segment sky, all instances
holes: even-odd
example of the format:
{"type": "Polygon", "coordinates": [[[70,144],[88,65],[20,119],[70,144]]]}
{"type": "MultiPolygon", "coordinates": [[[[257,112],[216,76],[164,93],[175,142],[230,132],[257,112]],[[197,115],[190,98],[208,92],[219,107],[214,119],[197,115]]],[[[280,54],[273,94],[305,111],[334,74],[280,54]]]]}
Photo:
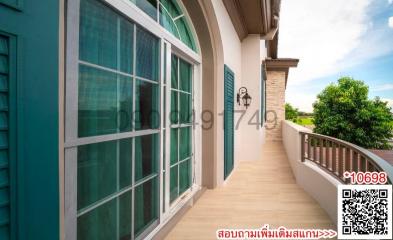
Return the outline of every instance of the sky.
{"type": "Polygon", "coordinates": [[[386,101],[393,107],[393,0],[282,0],[281,6],[278,56],[296,58],[300,60],[297,68],[290,69],[286,93],[286,101],[302,111],[312,112],[312,104],[316,99],[316,95],[322,91],[328,84],[336,82],[341,76],[349,76],[365,82],[369,87],[369,97],[373,98],[377,96],[386,101]]]}

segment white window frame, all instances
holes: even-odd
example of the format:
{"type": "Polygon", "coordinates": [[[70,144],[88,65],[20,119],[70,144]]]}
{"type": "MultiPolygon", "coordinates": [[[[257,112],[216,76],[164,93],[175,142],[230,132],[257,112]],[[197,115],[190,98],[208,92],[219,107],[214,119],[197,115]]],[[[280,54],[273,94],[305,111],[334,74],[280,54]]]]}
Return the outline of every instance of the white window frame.
{"type": "MultiPolygon", "coordinates": [[[[184,193],[173,203],[169,204],[170,192],[170,125],[169,120],[171,81],[171,57],[172,53],[193,65],[193,86],[192,101],[197,121],[202,111],[202,76],[201,72],[202,60],[200,55],[194,51],[164,28],[156,21],[150,17],[128,0],[103,0],[103,1],[138,25],[144,28],[161,40],[160,83],[160,100],[161,114],[166,107],[166,123],[164,127],[162,116],[159,130],[146,130],[120,133],[90,137],[78,138],[77,131],[71,129],[77,129],[78,99],[79,45],[79,26],[80,0],[68,0],[66,22],[68,26],[66,30],[66,81],[65,86],[66,90],[65,99],[65,141],[64,145],[65,163],[65,170],[64,174],[65,190],[63,206],[64,212],[64,224],[65,240],[72,240],[77,239],[77,145],[118,139],[134,137],[147,134],[160,133],[160,158],[159,167],[160,192],[158,225],[152,224],[139,238],[151,239],[201,188],[202,129],[200,123],[195,124],[192,133],[192,168],[193,180],[191,188],[184,193]],[[163,58],[164,44],[167,44],[166,89],[166,105],[161,104],[163,93],[163,74],[164,63],[163,58]],[[163,189],[162,159],[163,139],[162,131],[166,131],[166,160],[165,189],[163,189]],[[162,202],[164,191],[165,191],[165,211],[163,213],[162,202]]],[[[184,16],[188,22],[193,35],[196,36],[192,23],[181,1],[176,1],[182,9],[184,16]]],[[[198,52],[200,48],[198,38],[194,37],[195,45],[198,52]]]]}

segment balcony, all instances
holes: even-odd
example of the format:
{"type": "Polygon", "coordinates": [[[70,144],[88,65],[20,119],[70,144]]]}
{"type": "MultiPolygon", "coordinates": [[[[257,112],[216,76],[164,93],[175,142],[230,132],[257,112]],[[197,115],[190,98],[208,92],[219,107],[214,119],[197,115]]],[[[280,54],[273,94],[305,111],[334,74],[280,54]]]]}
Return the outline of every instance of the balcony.
{"type": "MultiPolygon", "coordinates": [[[[240,161],[227,181],[225,185],[213,190],[206,190],[200,198],[167,236],[166,239],[216,239],[216,229],[225,228],[259,228],[268,223],[272,229],[281,226],[289,228],[327,229],[336,229],[337,205],[337,186],[343,183],[342,172],[349,169],[345,167],[347,162],[345,154],[340,155],[337,146],[337,156],[327,154],[325,148],[323,154],[317,149],[313,149],[314,144],[308,144],[306,140],[318,137],[311,135],[309,130],[285,120],[283,124],[283,142],[268,142],[261,148],[264,158],[257,161],[240,161]]],[[[350,156],[358,156],[359,170],[364,166],[371,169],[387,171],[390,177],[393,167],[369,152],[354,145],[350,156]],[[361,150],[360,155],[355,155],[356,149],[361,150]],[[367,162],[362,166],[362,159],[367,162]]],[[[326,142],[330,141],[342,143],[342,146],[349,147],[345,142],[331,138],[321,138],[326,142]]],[[[334,150],[329,150],[331,154],[334,150]]]]}

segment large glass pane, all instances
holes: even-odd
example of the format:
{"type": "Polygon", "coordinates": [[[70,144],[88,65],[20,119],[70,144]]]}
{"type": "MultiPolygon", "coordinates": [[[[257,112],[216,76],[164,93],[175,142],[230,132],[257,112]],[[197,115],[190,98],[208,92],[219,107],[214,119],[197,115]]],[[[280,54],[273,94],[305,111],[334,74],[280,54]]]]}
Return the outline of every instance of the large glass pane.
{"type": "Polygon", "coordinates": [[[191,64],[188,63],[183,60],[181,60],[179,66],[180,64],[180,89],[187,92],[191,93],[191,85],[192,71],[191,64]]]}
{"type": "Polygon", "coordinates": [[[166,100],[167,93],[166,92],[166,88],[164,85],[163,90],[163,95],[162,99],[163,113],[162,115],[163,119],[163,128],[167,127],[166,126],[167,111],[166,100]]]}
{"type": "Polygon", "coordinates": [[[171,128],[171,132],[170,153],[170,165],[174,164],[178,162],[178,130],[177,128],[173,128],[172,130],[171,128]]]}
{"type": "Polygon", "coordinates": [[[172,55],[171,66],[171,88],[176,89],[178,89],[178,63],[179,59],[174,55],[172,55]]]}
{"type": "Polygon", "coordinates": [[[143,11],[151,17],[156,20],[157,20],[157,0],[130,0],[135,3],[136,3],[137,6],[143,11]]]}
{"type": "Polygon", "coordinates": [[[133,73],[133,50],[134,28],[134,24],[133,24],[126,20],[122,18],[120,20],[120,50],[119,48],[120,54],[120,71],[125,72],[131,74],[133,73]]]}
{"type": "Polygon", "coordinates": [[[159,127],[160,122],[159,99],[159,85],[140,80],[137,80],[136,92],[135,107],[135,130],[148,129],[155,129],[159,127]]]}
{"type": "Polygon", "coordinates": [[[175,36],[175,37],[180,39],[180,37],[176,26],[172,18],[163,6],[160,6],[160,24],[167,30],[175,36]]]}
{"type": "Polygon", "coordinates": [[[158,177],[153,179],[140,185],[135,188],[135,207],[134,205],[135,216],[134,214],[135,221],[134,225],[135,229],[135,236],[138,236],[140,234],[158,218],[158,210],[159,206],[158,197],[158,185],[157,183],[158,177]]]}
{"type": "Polygon", "coordinates": [[[166,168],[166,131],[164,130],[162,131],[163,137],[163,141],[162,156],[162,163],[163,169],[165,172],[166,168]]]}
{"type": "Polygon", "coordinates": [[[159,141],[158,134],[151,135],[141,136],[135,138],[135,181],[138,181],[154,173],[158,173],[159,153],[159,141]]]}
{"type": "Polygon", "coordinates": [[[111,142],[106,142],[86,145],[78,147],[78,171],[77,175],[78,179],[78,184],[77,195],[78,193],[77,205],[79,210],[99,200],[104,198],[117,191],[117,164],[116,160],[117,156],[117,141],[109,141],[111,142]]]}
{"type": "Polygon", "coordinates": [[[179,92],[180,100],[180,123],[186,124],[187,123],[191,123],[192,119],[191,99],[191,95],[189,94],[179,92]]]}
{"type": "Polygon", "coordinates": [[[119,93],[118,104],[119,109],[117,113],[118,120],[118,124],[119,132],[124,132],[131,131],[132,129],[132,122],[133,114],[132,110],[133,106],[132,105],[133,101],[132,96],[133,90],[133,86],[131,78],[122,75],[118,75],[119,80],[118,83],[119,87],[118,88],[119,93]]]}
{"type": "Polygon", "coordinates": [[[124,140],[119,140],[119,182],[120,186],[119,187],[120,189],[131,186],[132,172],[132,139],[122,139],[124,140]]]}
{"type": "Polygon", "coordinates": [[[177,124],[179,121],[179,115],[178,98],[178,92],[175,91],[171,91],[171,101],[170,118],[170,123],[173,124],[177,124]]]}
{"type": "Polygon", "coordinates": [[[117,15],[107,7],[95,0],[81,0],[80,19],[80,28],[79,49],[80,59],[86,61],[103,66],[115,69],[117,68],[117,15]]]}
{"type": "Polygon", "coordinates": [[[191,157],[191,127],[182,127],[181,129],[180,127],[180,131],[179,150],[180,153],[179,160],[183,160],[187,158],[191,157]]]}
{"type": "Polygon", "coordinates": [[[178,192],[179,188],[178,187],[178,165],[176,165],[170,168],[170,202],[172,202],[177,199],[178,195],[179,197],[178,192]]]}
{"type": "Polygon", "coordinates": [[[146,31],[142,29],[138,28],[137,30],[136,57],[136,75],[143,78],[155,81],[158,81],[159,69],[159,40],[154,36],[146,31]]]}
{"type": "Polygon", "coordinates": [[[88,240],[92,239],[97,240],[111,240],[116,239],[117,232],[116,219],[116,205],[117,198],[110,201],[87,213],[79,217],[77,221],[77,239],[82,240],[88,240]]]}
{"type": "Polygon", "coordinates": [[[132,205],[131,191],[125,193],[119,197],[119,240],[122,240],[131,239],[131,226],[132,210],[131,203],[132,205]]]}
{"type": "Polygon", "coordinates": [[[180,195],[185,192],[185,191],[191,187],[191,160],[187,160],[179,164],[179,195],[180,195]]]}
{"type": "Polygon", "coordinates": [[[79,66],[79,82],[78,105],[78,133],[79,137],[82,137],[114,133],[118,132],[118,127],[120,131],[128,131],[131,129],[132,97],[132,79],[124,76],[118,76],[117,74],[102,70],[82,65],[79,66]],[[118,124],[118,115],[120,117],[120,121],[118,124]]]}
{"type": "Polygon", "coordinates": [[[177,1],[171,0],[160,0],[160,2],[166,10],[171,17],[174,18],[180,16],[182,14],[180,9],[176,2],[177,1]]]}
{"type": "Polygon", "coordinates": [[[181,17],[183,18],[177,20],[176,23],[177,29],[178,29],[181,41],[185,43],[188,47],[194,50],[195,50],[195,45],[191,32],[187,23],[184,17],[181,17]]]}

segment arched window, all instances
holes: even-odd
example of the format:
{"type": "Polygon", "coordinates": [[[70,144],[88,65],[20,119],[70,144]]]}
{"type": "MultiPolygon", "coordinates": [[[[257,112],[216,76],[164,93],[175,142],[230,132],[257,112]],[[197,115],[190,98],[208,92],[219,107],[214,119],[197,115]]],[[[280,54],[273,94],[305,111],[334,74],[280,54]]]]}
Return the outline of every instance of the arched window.
{"type": "Polygon", "coordinates": [[[195,43],[194,38],[187,20],[184,13],[179,5],[176,0],[129,0],[132,2],[139,8],[152,18],[160,23],[160,25],[170,32],[184,43],[190,48],[195,51],[196,51],[195,43]]]}

